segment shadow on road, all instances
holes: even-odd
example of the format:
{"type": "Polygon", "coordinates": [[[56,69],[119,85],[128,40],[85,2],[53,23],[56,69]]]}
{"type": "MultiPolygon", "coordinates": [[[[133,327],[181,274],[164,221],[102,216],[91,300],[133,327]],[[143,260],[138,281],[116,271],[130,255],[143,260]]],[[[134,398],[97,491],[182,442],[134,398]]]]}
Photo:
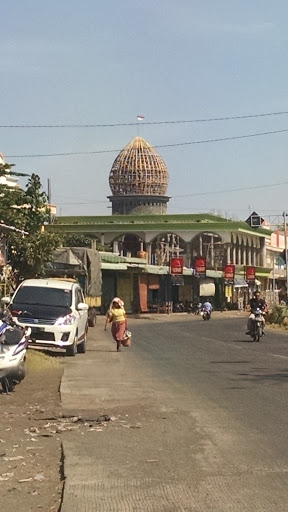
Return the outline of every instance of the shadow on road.
{"type": "Polygon", "coordinates": [[[240,380],[252,382],[267,382],[275,384],[278,383],[288,383],[288,368],[280,373],[262,374],[238,374],[240,380]]]}
{"type": "Polygon", "coordinates": [[[251,362],[249,361],[228,361],[230,360],[223,361],[219,360],[221,361],[210,361],[210,364],[248,364],[251,362]]]}
{"type": "Polygon", "coordinates": [[[234,342],[249,343],[254,343],[252,339],[247,337],[248,338],[237,339],[233,339],[228,341],[234,342]]]}

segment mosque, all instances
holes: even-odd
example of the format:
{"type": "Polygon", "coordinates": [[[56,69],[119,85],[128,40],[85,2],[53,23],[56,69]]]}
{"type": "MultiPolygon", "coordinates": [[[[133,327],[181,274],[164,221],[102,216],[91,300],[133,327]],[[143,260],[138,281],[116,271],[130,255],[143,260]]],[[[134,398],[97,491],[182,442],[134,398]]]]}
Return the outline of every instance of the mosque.
{"type": "Polygon", "coordinates": [[[77,234],[91,237],[94,247],[101,250],[103,281],[104,302],[114,294],[123,296],[128,310],[147,311],[151,303],[193,300],[197,296],[205,296],[214,297],[215,305],[225,300],[231,303],[248,300],[249,291],[244,276],[246,266],[255,266],[258,286],[265,291],[269,285],[269,275],[271,271],[269,251],[271,232],[260,224],[253,228],[245,222],[240,222],[210,214],[180,214],[172,215],[167,213],[168,198],[167,193],[169,177],[167,168],[162,158],[152,146],[142,138],[138,136],[125,146],[113,162],[109,177],[109,185],[112,193],[108,198],[112,206],[112,216],[67,216],[56,217],[53,223],[46,228],[55,232],[77,234]],[[169,276],[169,261],[176,257],[183,258],[184,268],[182,276],[169,276]],[[200,279],[195,277],[193,270],[194,260],[202,256],[206,261],[206,276],[200,279]],[[223,270],[226,264],[235,265],[235,279],[234,286],[226,287],[223,277],[223,270]]]}

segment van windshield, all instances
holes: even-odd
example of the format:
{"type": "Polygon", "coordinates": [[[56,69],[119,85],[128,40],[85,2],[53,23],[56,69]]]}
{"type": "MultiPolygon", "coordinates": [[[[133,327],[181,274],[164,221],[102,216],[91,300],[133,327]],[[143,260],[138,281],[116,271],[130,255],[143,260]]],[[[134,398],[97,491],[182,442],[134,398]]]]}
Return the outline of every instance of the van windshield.
{"type": "Polygon", "coordinates": [[[72,302],[72,295],[71,290],[67,289],[63,289],[34,286],[22,286],[16,294],[13,300],[13,303],[22,304],[38,305],[60,307],[70,307],[72,302]]]}

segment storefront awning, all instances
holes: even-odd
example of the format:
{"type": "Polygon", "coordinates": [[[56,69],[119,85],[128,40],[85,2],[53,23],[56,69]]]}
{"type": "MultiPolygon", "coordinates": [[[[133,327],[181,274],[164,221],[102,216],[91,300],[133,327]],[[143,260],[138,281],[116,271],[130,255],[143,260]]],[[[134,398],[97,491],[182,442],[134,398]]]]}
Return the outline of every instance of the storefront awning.
{"type": "Polygon", "coordinates": [[[200,279],[199,284],[199,293],[200,297],[214,297],[215,295],[215,284],[212,278],[207,278],[206,276],[206,279],[200,279]]]}
{"type": "Polygon", "coordinates": [[[127,270],[127,264],[121,263],[113,263],[103,262],[102,260],[101,265],[101,270],[127,270]]]}
{"type": "Polygon", "coordinates": [[[212,278],[222,278],[223,276],[223,271],[211,270],[206,270],[206,276],[212,278]]]}
{"type": "Polygon", "coordinates": [[[151,274],[161,274],[163,275],[168,273],[168,267],[162,266],[150,265],[146,265],[144,269],[143,270],[148,273],[151,274]]]}
{"type": "Polygon", "coordinates": [[[234,282],[234,288],[248,287],[248,285],[246,281],[242,278],[243,279],[239,278],[241,279],[235,279],[234,282]]]}
{"type": "Polygon", "coordinates": [[[237,288],[248,287],[248,285],[244,278],[244,276],[240,274],[235,274],[234,284],[234,288],[237,288]]]}

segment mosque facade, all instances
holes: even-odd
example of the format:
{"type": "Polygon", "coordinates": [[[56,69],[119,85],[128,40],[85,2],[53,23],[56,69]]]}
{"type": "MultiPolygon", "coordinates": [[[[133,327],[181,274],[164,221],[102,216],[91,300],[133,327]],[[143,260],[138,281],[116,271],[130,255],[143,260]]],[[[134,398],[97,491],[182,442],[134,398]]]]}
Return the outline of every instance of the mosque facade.
{"type": "MultiPolygon", "coordinates": [[[[91,238],[93,246],[101,251],[103,262],[103,280],[105,284],[105,272],[110,281],[121,283],[112,291],[126,297],[127,310],[135,310],[135,300],[139,305],[139,297],[142,296],[141,312],[147,310],[150,294],[156,301],[156,289],[160,289],[161,281],[165,282],[162,295],[162,302],[167,294],[167,283],[164,276],[169,274],[169,263],[173,257],[182,257],[184,265],[183,278],[175,281],[171,294],[174,300],[192,300],[199,292],[201,283],[193,275],[195,258],[200,257],[205,258],[207,271],[205,280],[214,283],[214,296],[218,285],[218,304],[224,299],[230,302],[237,301],[242,296],[243,301],[247,300],[250,292],[244,278],[246,266],[255,266],[258,286],[265,291],[269,285],[269,276],[272,269],[267,267],[267,256],[272,232],[260,226],[252,227],[245,222],[239,222],[210,214],[181,214],[171,215],[167,213],[168,198],[167,193],[169,177],[167,168],[163,160],[153,147],[141,137],[136,137],[120,152],[114,161],[109,176],[111,194],[108,198],[112,205],[112,216],[84,216],[56,217],[54,223],[45,228],[59,233],[84,235],[91,238]],[[225,291],[223,271],[226,264],[235,265],[235,287],[225,291]],[[111,279],[112,271],[116,272],[116,278],[111,279]],[[129,272],[134,274],[132,281],[128,277],[129,272]],[[117,261],[123,265],[117,267],[117,261]]],[[[107,283],[106,291],[112,292],[107,283]]]]}

